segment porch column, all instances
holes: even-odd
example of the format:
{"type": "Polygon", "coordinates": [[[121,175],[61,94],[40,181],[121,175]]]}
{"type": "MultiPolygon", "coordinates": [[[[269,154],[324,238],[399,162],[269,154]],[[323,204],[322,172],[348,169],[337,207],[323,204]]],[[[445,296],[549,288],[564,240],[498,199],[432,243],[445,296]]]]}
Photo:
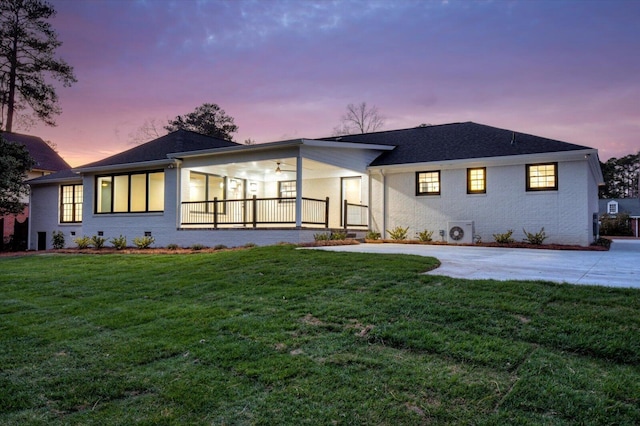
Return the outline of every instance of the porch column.
{"type": "Polygon", "coordinates": [[[296,158],[296,192],[295,209],[295,213],[296,227],[299,228],[302,226],[302,158],[299,152],[296,158]]]}

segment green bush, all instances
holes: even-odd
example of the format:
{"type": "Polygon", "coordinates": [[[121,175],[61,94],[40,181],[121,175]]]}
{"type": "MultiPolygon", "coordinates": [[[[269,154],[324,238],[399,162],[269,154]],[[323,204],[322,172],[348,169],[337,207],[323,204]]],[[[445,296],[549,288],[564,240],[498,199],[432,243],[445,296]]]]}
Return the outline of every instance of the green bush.
{"type": "Polygon", "coordinates": [[[134,245],[139,249],[146,249],[150,247],[155,241],[154,237],[150,236],[145,236],[141,237],[135,237],[133,240],[134,245]]]}
{"type": "Polygon", "coordinates": [[[493,234],[494,241],[500,244],[506,244],[513,243],[514,239],[512,238],[513,230],[509,230],[505,233],[499,234],[493,234]]]}
{"type": "Polygon", "coordinates": [[[243,245],[244,248],[252,248],[258,246],[255,243],[249,242],[243,245]]]}
{"type": "Polygon", "coordinates": [[[399,226],[398,226],[391,230],[387,230],[387,232],[392,240],[401,241],[399,240],[404,240],[407,238],[408,232],[409,227],[403,228],[399,226]]]}
{"type": "Polygon", "coordinates": [[[533,245],[542,245],[544,241],[547,237],[543,226],[540,231],[537,233],[531,233],[527,232],[523,227],[523,232],[524,232],[526,236],[523,240],[523,241],[533,245]]]}
{"type": "Polygon", "coordinates": [[[431,242],[432,240],[433,232],[435,231],[431,231],[426,229],[423,231],[415,233],[419,241],[424,242],[431,242]]]}
{"type": "Polygon", "coordinates": [[[318,233],[314,234],[314,240],[317,241],[326,241],[331,239],[331,234],[329,233],[318,233]]]}
{"type": "Polygon", "coordinates": [[[117,250],[122,250],[126,248],[127,244],[127,240],[125,236],[120,235],[119,237],[115,237],[110,240],[110,242],[114,247],[117,250]]]}
{"type": "Polygon", "coordinates": [[[84,249],[88,248],[91,244],[92,243],[92,239],[90,237],[86,236],[81,236],[83,237],[78,237],[73,240],[75,244],[76,244],[78,249],[84,249]]]}
{"type": "Polygon", "coordinates": [[[621,212],[614,216],[604,215],[600,217],[600,225],[599,234],[607,236],[631,236],[633,235],[629,213],[621,212]]]}
{"type": "Polygon", "coordinates": [[[103,236],[94,235],[91,239],[91,244],[95,247],[93,248],[99,249],[103,248],[106,241],[107,241],[106,238],[102,237],[103,236]]]}
{"type": "Polygon", "coordinates": [[[204,245],[196,243],[197,244],[193,244],[190,248],[195,251],[199,251],[207,247],[204,246],[204,245]]]}
{"type": "Polygon", "coordinates": [[[172,244],[174,243],[167,245],[166,249],[167,248],[169,250],[176,250],[180,247],[176,244],[172,244]]]}
{"type": "Polygon", "coordinates": [[[63,232],[61,231],[53,231],[52,236],[52,243],[53,249],[61,249],[65,247],[65,237],[63,232]]]}
{"type": "Polygon", "coordinates": [[[379,232],[373,231],[368,231],[366,234],[365,238],[369,240],[378,240],[381,238],[381,234],[379,232]]]}
{"type": "Polygon", "coordinates": [[[226,245],[222,244],[218,244],[213,248],[216,250],[221,250],[229,248],[226,245]]]}
{"type": "Polygon", "coordinates": [[[343,231],[337,231],[331,233],[330,238],[332,240],[345,240],[347,237],[347,233],[343,231]]]}

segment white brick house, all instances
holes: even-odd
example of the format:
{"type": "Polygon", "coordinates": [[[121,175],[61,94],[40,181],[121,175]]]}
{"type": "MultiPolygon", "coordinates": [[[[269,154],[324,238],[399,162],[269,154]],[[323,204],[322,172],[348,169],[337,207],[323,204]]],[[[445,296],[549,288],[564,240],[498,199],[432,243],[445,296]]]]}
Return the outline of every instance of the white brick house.
{"type": "Polygon", "coordinates": [[[453,124],[321,139],[303,139],[254,145],[241,145],[184,131],[175,132],[117,155],[64,173],[32,180],[30,249],[50,248],[45,236],[58,229],[65,233],[70,246],[74,235],[126,236],[129,240],[146,234],[154,236],[157,246],[202,244],[208,246],[312,241],[314,234],[342,228],[361,236],[369,229],[383,233],[397,226],[409,227],[409,236],[426,229],[434,231],[434,237],[457,243],[477,240],[492,241],[492,234],[513,229],[515,239],[523,238],[522,228],[534,233],[544,227],[551,243],[589,245],[594,239],[592,216],[598,212],[597,187],[603,181],[596,149],[471,123],[453,124]]]}

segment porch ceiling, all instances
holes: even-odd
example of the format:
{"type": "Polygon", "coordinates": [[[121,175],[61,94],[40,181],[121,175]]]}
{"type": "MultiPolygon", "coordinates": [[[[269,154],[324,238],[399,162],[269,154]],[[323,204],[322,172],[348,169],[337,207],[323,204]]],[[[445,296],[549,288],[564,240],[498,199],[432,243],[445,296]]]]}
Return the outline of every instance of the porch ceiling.
{"type": "MultiPolygon", "coordinates": [[[[296,173],[296,158],[284,157],[273,159],[242,162],[238,162],[193,168],[193,169],[222,175],[266,181],[289,180],[295,179],[296,173]],[[276,168],[280,162],[281,173],[276,175],[276,168]]],[[[317,161],[303,158],[302,163],[302,175],[303,179],[352,176],[359,173],[353,171],[317,161]]]]}

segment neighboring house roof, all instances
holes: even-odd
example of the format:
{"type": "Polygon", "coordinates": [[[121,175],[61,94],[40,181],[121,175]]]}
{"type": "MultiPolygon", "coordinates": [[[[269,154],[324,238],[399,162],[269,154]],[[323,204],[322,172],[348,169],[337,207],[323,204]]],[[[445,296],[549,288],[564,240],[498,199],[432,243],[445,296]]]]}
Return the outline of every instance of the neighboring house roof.
{"type": "Polygon", "coordinates": [[[640,217],[640,198],[622,198],[618,199],[599,199],[599,214],[608,214],[608,206],[609,202],[613,201],[618,203],[618,212],[623,213],[628,213],[632,217],[640,217]]]}
{"type": "Polygon", "coordinates": [[[54,183],[75,182],[82,182],[82,176],[78,174],[78,173],[71,169],[64,170],[43,176],[28,180],[27,183],[31,185],[36,184],[54,183]]]}
{"type": "Polygon", "coordinates": [[[220,148],[234,146],[239,146],[237,143],[185,130],[178,130],[164,136],[104,159],[80,167],[77,169],[97,168],[101,167],[127,164],[148,162],[167,159],[169,154],[180,152],[204,150],[215,148],[220,148]]]}
{"type": "Polygon", "coordinates": [[[54,172],[62,170],[70,169],[70,165],[43,140],[40,137],[22,134],[2,132],[1,136],[7,141],[24,145],[35,162],[33,169],[43,171],[54,172]]]}
{"type": "Polygon", "coordinates": [[[466,122],[413,128],[364,134],[356,134],[321,139],[326,140],[361,143],[395,145],[396,149],[384,153],[371,163],[371,166],[379,166],[480,158],[508,156],[591,149],[587,147],[559,141],[470,122],[466,122]]]}

